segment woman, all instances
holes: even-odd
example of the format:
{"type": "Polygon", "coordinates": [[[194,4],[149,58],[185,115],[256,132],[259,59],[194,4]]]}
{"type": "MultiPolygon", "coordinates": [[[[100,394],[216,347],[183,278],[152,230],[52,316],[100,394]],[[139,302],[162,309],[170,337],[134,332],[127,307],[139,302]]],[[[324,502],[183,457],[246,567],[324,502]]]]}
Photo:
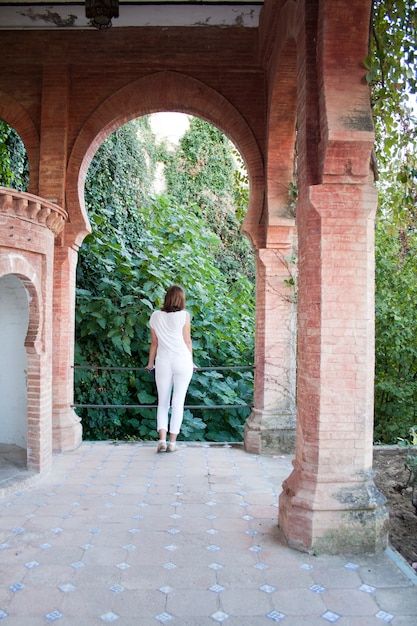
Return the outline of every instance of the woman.
{"type": "Polygon", "coordinates": [[[183,418],[184,402],[193,371],[192,346],[190,326],[190,315],[185,309],[186,300],[183,288],[177,285],[173,285],[167,290],[162,309],[153,312],[150,319],[151,341],[148,364],[146,368],[149,372],[155,367],[155,379],[158,393],[157,426],[159,437],[157,452],[173,452],[177,449],[176,440],[180,430],[183,418]],[[169,430],[169,441],[167,445],[166,439],[168,430],[168,413],[170,405],[171,391],[172,393],[172,409],[169,430]]]}

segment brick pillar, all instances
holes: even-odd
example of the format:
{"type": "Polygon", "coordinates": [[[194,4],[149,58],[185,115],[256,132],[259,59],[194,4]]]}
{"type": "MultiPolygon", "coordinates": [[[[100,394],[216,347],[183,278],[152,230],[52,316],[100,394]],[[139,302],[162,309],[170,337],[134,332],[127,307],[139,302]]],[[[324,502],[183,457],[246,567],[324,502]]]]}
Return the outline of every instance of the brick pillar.
{"type": "Polygon", "coordinates": [[[378,551],[386,546],[388,516],[384,506],[385,500],[373,483],[372,456],[373,426],[374,316],[374,267],[373,252],[376,193],[372,185],[324,184],[310,187],[308,197],[299,205],[299,288],[297,442],[293,472],[283,484],[283,490],[279,500],[279,523],[290,546],[303,550],[330,553],[357,553],[378,551]]]}
{"type": "MultiPolygon", "coordinates": [[[[75,271],[77,259],[77,252],[69,246],[61,244],[65,237],[56,239],[54,254],[53,303],[53,384],[52,428],[53,449],[58,451],[74,449],[81,443],[82,433],[80,421],[71,407],[73,400],[73,370],[75,307],[75,271]]],[[[65,193],[67,162],[69,94],[70,84],[68,68],[60,64],[45,65],[43,71],[40,152],[39,192],[41,196],[63,206],[65,202],[65,193]]]]}
{"type": "Polygon", "coordinates": [[[27,379],[28,397],[27,422],[27,469],[33,471],[42,473],[50,470],[52,462],[51,409],[51,354],[39,353],[33,346],[27,347],[28,363],[27,379]]]}
{"type": "Polygon", "coordinates": [[[60,206],[64,206],[66,169],[67,165],[68,109],[69,79],[68,68],[57,64],[53,66],[45,66],[43,70],[40,150],[39,195],[54,202],[60,206]]]}
{"type": "Polygon", "coordinates": [[[60,451],[75,449],[82,442],[82,430],[80,419],[71,407],[73,403],[73,377],[75,314],[75,296],[76,268],[78,253],[73,248],[65,246],[56,246],[55,250],[53,307],[54,315],[53,388],[53,450],[60,451]]]}
{"type": "Polygon", "coordinates": [[[267,243],[268,247],[257,250],[256,255],[257,270],[256,301],[255,362],[254,407],[245,427],[245,450],[254,453],[293,452],[295,447],[295,417],[296,341],[296,306],[294,300],[294,290],[288,283],[291,277],[288,261],[293,249],[294,227],[293,220],[282,220],[284,225],[270,228],[267,243]]]}

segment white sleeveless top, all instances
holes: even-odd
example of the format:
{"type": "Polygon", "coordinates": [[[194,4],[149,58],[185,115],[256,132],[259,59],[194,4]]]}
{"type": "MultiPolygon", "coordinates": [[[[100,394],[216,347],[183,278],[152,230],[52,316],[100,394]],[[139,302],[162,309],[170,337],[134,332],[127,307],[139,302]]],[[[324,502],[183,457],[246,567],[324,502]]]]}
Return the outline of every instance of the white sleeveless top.
{"type": "Polygon", "coordinates": [[[186,322],[187,314],[185,310],[173,312],[166,312],[161,310],[157,310],[152,313],[149,324],[156,334],[158,339],[158,352],[162,351],[166,351],[183,354],[184,353],[191,356],[190,352],[184,340],[183,333],[183,328],[186,322]]]}

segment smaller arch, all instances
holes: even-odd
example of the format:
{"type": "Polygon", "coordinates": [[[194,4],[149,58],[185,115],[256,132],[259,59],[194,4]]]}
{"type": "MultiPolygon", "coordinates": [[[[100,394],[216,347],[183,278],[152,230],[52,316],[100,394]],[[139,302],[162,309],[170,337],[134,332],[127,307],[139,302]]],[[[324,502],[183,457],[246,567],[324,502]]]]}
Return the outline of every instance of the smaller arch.
{"type": "Polygon", "coordinates": [[[39,472],[50,467],[50,401],[42,391],[44,380],[41,365],[44,359],[45,349],[43,334],[44,324],[44,315],[41,285],[35,269],[23,255],[11,252],[5,253],[0,250],[0,277],[12,275],[18,278],[22,283],[27,295],[29,313],[28,328],[24,342],[27,359],[26,387],[27,393],[27,469],[39,472]]]}
{"type": "Polygon", "coordinates": [[[6,93],[0,91],[0,119],[2,119],[15,129],[25,145],[29,163],[29,187],[28,192],[37,195],[39,191],[39,164],[40,144],[39,135],[34,125],[32,120],[22,105],[6,93]]]}
{"type": "Polygon", "coordinates": [[[43,310],[41,287],[35,270],[30,264],[22,255],[14,253],[8,253],[2,256],[0,250],[0,278],[10,274],[17,276],[21,281],[27,291],[29,304],[29,323],[25,341],[25,346],[28,352],[39,353],[44,350],[42,335],[42,320],[41,313],[43,310]]]}
{"type": "Polygon", "coordinates": [[[176,72],[163,71],[142,78],[126,86],[114,93],[96,109],[84,125],[75,141],[68,163],[67,176],[67,206],[72,224],[71,231],[67,228],[65,233],[70,233],[78,246],[90,228],[84,202],[84,186],[88,168],[96,151],[106,137],[118,127],[136,117],[162,111],[174,111],[197,116],[213,124],[230,137],[240,151],[247,166],[251,189],[250,200],[244,230],[254,244],[257,236],[256,229],[262,209],[264,193],[264,181],[263,160],[259,147],[249,126],[240,114],[226,98],[199,80],[176,72]]]}

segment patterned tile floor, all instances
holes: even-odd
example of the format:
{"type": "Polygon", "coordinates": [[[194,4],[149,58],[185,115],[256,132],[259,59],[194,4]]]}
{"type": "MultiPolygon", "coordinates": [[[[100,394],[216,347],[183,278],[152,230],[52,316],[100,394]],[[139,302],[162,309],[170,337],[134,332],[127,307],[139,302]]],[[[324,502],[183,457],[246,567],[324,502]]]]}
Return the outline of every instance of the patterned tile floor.
{"type": "Polygon", "coordinates": [[[148,626],[162,624],[186,626],[209,626],[225,623],[229,626],[254,626],[281,623],[286,626],[321,626],[336,623],[340,626],[417,626],[417,579],[397,555],[389,552],[374,556],[336,557],[306,555],[285,547],[277,525],[277,503],[282,481],[291,471],[291,457],[248,455],[240,446],[181,445],[175,454],[155,454],[154,444],[83,443],[77,451],[55,456],[51,474],[21,491],[10,490],[0,501],[0,621],[14,626],[32,626],[56,622],[62,625],[86,626],[115,623],[125,626],[148,626]]]}

